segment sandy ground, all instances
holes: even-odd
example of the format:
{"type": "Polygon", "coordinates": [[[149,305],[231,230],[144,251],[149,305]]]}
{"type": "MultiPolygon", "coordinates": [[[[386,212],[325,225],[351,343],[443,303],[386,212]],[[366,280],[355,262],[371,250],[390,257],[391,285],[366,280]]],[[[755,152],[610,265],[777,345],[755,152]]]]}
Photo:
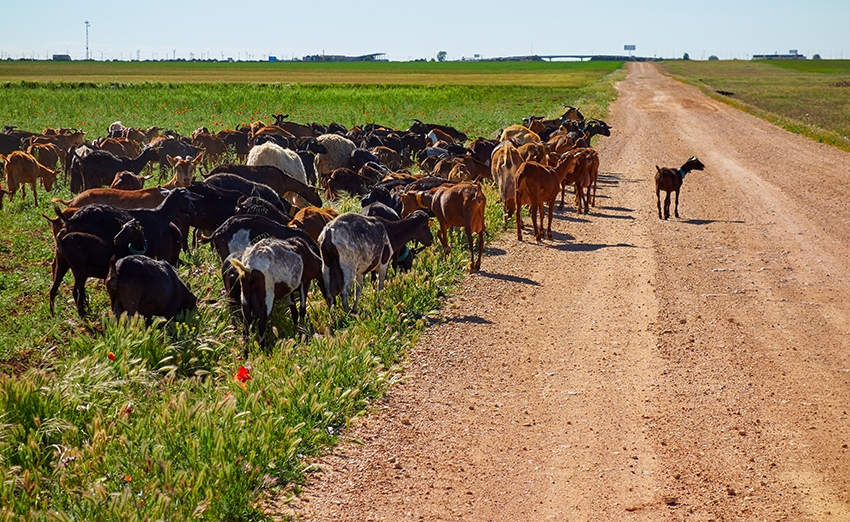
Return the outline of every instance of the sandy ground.
{"type": "Polygon", "coordinates": [[[290,504],[271,502],[267,509],[275,516],[327,521],[416,520],[512,521],[689,520],[850,520],[850,247],[850,155],[786,132],[704,96],[698,90],[661,76],[651,64],[632,64],[611,112],[612,137],[600,139],[600,197],[590,215],[577,215],[572,207],[555,215],[555,241],[517,243],[514,232],[506,235],[445,309],[446,322],[435,326],[409,355],[406,379],[351,429],[350,440],[321,461],[300,496],[290,504]],[[681,196],[680,219],[658,220],[654,191],[655,165],[678,167],[694,154],[704,162],[707,170],[687,175],[681,196]]]}

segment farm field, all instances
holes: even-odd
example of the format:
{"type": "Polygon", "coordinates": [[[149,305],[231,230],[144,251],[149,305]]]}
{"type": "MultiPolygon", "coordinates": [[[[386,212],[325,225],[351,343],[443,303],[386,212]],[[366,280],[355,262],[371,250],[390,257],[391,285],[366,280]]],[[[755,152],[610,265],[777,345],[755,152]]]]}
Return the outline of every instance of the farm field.
{"type": "Polygon", "coordinates": [[[850,60],[804,60],[734,61],[670,61],[658,63],[662,69],[700,88],[709,94],[791,131],[850,151],[850,60]],[[727,96],[721,95],[720,91],[733,94],[727,96]]]}
{"type": "MultiPolygon", "coordinates": [[[[0,469],[8,479],[0,483],[0,520],[46,517],[48,510],[75,519],[262,519],[254,502],[260,492],[303,481],[305,458],[321,453],[336,440],[342,428],[398,377],[399,359],[431,322],[436,321],[442,301],[462,279],[467,258],[461,236],[453,236],[454,252],[446,259],[435,250],[424,253],[411,273],[395,276],[379,297],[366,290],[358,317],[346,317],[337,309],[332,315],[316,292],[311,292],[306,328],[293,331],[284,307],[278,306],[272,319],[274,347],[265,352],[254,346],[250,360],[243,360],[240,328],[234,327],[223,299],[217,257],[206,248],[183,255],[179,273],[200,299],[199,309],[183,323],[146,327],[140,322],[118,322],[111,316],[102,283],[87,284],[92,314],[88,320],[78,319],[70,298],[70,274],[60,288],[55,318],[48,313],[47,301],[53,245],[49,225],[40,214],[54,215],[50,197],[68,198],[67,179],[49,194],[40,189],[38,209],[31,196],[4,202],[0,223],[5,236],[0,243],[0,304],[7,312],[0,323],[0,410],[3,414],[0,441],[0,469]],[[250,380],[239,368],[250,367],[250,380]]],[[[346,125],[373,121],[405,128],[413,117],[454,125],[474,135],[489,135],[529,114],[559,115],[565,102],[580,107],[587,117],[603,117],[613,97],[618,64],[593,68],[556,64],[546,73],[557,86],[536,86],[524,67],[479,70],[477,74],[493,74],[493,81],[458,85],[458,70],[450,80],[425,87],[406,84],[335,85],[323,69],[323,84],[195,83],[169,77],[168,83],[114,84],[44,76],[47,82],[22,81],[0,64],[3,77],[14,80],[0,86],[0,122],[34,130],[49,126],[82,127],[90,138],[104,135],[108,125],[119,118],[126,125],[172,127],[185,134],[201,124],[217,130],[282,112],[295,121],[338,121],[346,125]]],[[[496,237],[502,218],[493,191],[488,189],[488,239],[496,237]]],[[[353,200],[337,203],[339,210],[356,207],[353,200]]]]}
{"type": "Polygon", "coordinates": [[[293,62],[96,62],[0,61],[0,81],[22,81],[113,83],[165,82],[220,83],[344,84],[361,85],[365,84],[450,85],[511,85],[563,87],[579,87],[605,73],[613,71],[622,65],[618,62],[379,62],[325,63],[293,62]]]}

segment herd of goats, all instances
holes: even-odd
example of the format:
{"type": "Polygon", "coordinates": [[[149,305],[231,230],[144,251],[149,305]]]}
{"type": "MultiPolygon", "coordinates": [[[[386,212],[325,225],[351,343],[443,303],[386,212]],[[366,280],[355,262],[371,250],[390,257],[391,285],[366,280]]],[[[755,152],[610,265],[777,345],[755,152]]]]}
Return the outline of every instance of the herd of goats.
{"type": "Polygon", "coordinates": [[[465,134],[452,127],[415,121],[406,131],[371,124],[347,129],[341,125],[297,124],[277,114],[273,123],[257,121],[238,129],[211,133],[203,126],[186,138],[170,130],[129,128],[116,121],[103,138],[88,142],[81,131],[64,129],[29,132],[6,126],[0,136],[0,159],[4,164],[6,187],[0,190],[0,200],[30,185],[37,206],[37,180],[48,191],[63,172],[75,197],[69,200],[54,199],[55,217],[42,214],[51,222],[55,246],[49,302],[51,314],[62,278],[70,270],[74,276],[73,296],[79,316],[87,314],[86,279],[104,279],[113,313],[171,318],[196,306],[197,299],[175,271],[180,252],[196,241],[211,245],[219,255],[224,288],[232,311],[243,315],[246,345],[254,330],[262,343],[274,301],[287,299],[294,324],[305,321],[307,289],[314,279],[330,307],[340,295],[344,311],[356,310],[364,275],[375,271],[380,292],[389,266],[409,270],[418,251],[434,243],[430,225],[434,217],[439,224],[438,238],[447,252],[449,227],[462,227],[470,248],[470,272],[481,268],[486,200],[481,185],[483,178],[494,181],[505,212],[505,227],[515,218],[518,240],[522,240],[521,206],[529,205],[535,240],[551,239],[552,212],[559,192],[563,209],[566,187],[573,184],[577,209],[586,213],[595,203],[599,156],[590,145],[593,135],[610,136],[610,127],[601,120],[585,119],[578,109],[565,106],[566,112],[553,120],[532,116],[505,129],[498,140],[478,138],[470,142],[465,134]],[[362,211],[339,214],[321,205],[343,193],[362,197],[362,211]],[[157,174],[155,164],[159,164],[159,186],[144,189],[144,182],[157,174]],[[227,153],[235,153],[237,164],[220,164],[227,153]],[[409,175],[412,166],[429,175],[409,175]],[[544,231],[544,203],[548,208],[548,225],[544,231]],[[202,173],[203,181],[194,180],[196,171],[202,173]],[[473,236],[478,235],[477,256],[473,236]]]}

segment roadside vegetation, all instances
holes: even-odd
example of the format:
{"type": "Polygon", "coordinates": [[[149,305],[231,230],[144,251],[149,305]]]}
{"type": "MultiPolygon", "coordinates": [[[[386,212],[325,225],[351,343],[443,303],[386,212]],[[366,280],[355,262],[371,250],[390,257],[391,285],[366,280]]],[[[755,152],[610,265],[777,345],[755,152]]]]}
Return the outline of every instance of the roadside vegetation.
{"type": "MultiPolygon", "coordinates": [[[[0,321],[0,469],[0,520],[184,520],[192,517],[213,520],[262,520],[255,503],[263,492],[302,482],[307,458],[324,452],[346,425],[400,375],[398,367],[405,352],[431,322],[439,320],[441,302],[464,277],[468,251],[462,234],[452,234],[453,253],[445,258],[436,246],[420,254],[411,273],[393,275],[379,296],[367,282],[357,315],[345,316],[339,307],[331,312],[315,289],[310,293],[306,326],[294,331],[285,306],[276,305],[265,349],[253,344],[249,360],[242,359],[241,324],[233,321],[223,293],[217,256],[206,247],[181,255],[180,275],[199,298],[198,309],[179,323],[116,320],[110,313],[102,282],[88,281],[91,318],[80,320],[71,301],[71,275],[61,285],[54,318],[49,314],[47,302],[53,246],[49,225],[40,214],[55,215],[48,197],[42,197],[39,209],[19,195],[0,212],[0,304],[6,312],[0,321]]],[[[413,117],[453,125],[473,135],[488,136],[532,113],[551,116],[562,113],[562,104],[578,105],[587,117],[603,117],[615,94],[613,82],[625,73],[607,64],[590,75],[583,64],[574,64],[581,81],[565,81],[562,87],[522,87],[525,70],[513,71],[516,83],[501,85],[331,85],[332,81],[311,85],[155,83],[110,85],[15,82],[0,86],[0,121],[27,129],[61,126],[82,127],[90,137],[102,136],[113,120],[140,127],[157,125],[187,134],[202,124],[216,130],[283,112],[298,122],[378,123],[406,128],[413,117]]],[[[487,239],[500,235],[502,218],[495,191],[488,186],[487,239]]],[[[354,199],[334,203],[340,211],[360,208],[354,199]]],[[[49,197],[69,197],[66,179],[49,197]]],[[[561,76],[570,77],[569,67],[558,64],[561,76]]]]}
{"type": "Polygon", "coordinates": [[[687,83],[697,86],[711,96],[798,134],[850,151],[850,106],[847,102],[850,91],[850,60],[795,60],[733,61],[681,61],[659,62],[661,69],[687,83]]]}

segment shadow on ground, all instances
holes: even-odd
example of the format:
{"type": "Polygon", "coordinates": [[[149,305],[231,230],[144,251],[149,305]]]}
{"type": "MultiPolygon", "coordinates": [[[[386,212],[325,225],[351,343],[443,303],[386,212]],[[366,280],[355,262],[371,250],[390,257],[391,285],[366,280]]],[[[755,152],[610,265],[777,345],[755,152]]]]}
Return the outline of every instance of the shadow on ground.
{"type": "Polygon", "coordinates": [[[484,270],[480,270],[476,273],[483,277],[505,281],[529,285],[534,286],[540,286],[539,282],[523,277],[505,274],[495,273],[488,272],[484,270]]]}

